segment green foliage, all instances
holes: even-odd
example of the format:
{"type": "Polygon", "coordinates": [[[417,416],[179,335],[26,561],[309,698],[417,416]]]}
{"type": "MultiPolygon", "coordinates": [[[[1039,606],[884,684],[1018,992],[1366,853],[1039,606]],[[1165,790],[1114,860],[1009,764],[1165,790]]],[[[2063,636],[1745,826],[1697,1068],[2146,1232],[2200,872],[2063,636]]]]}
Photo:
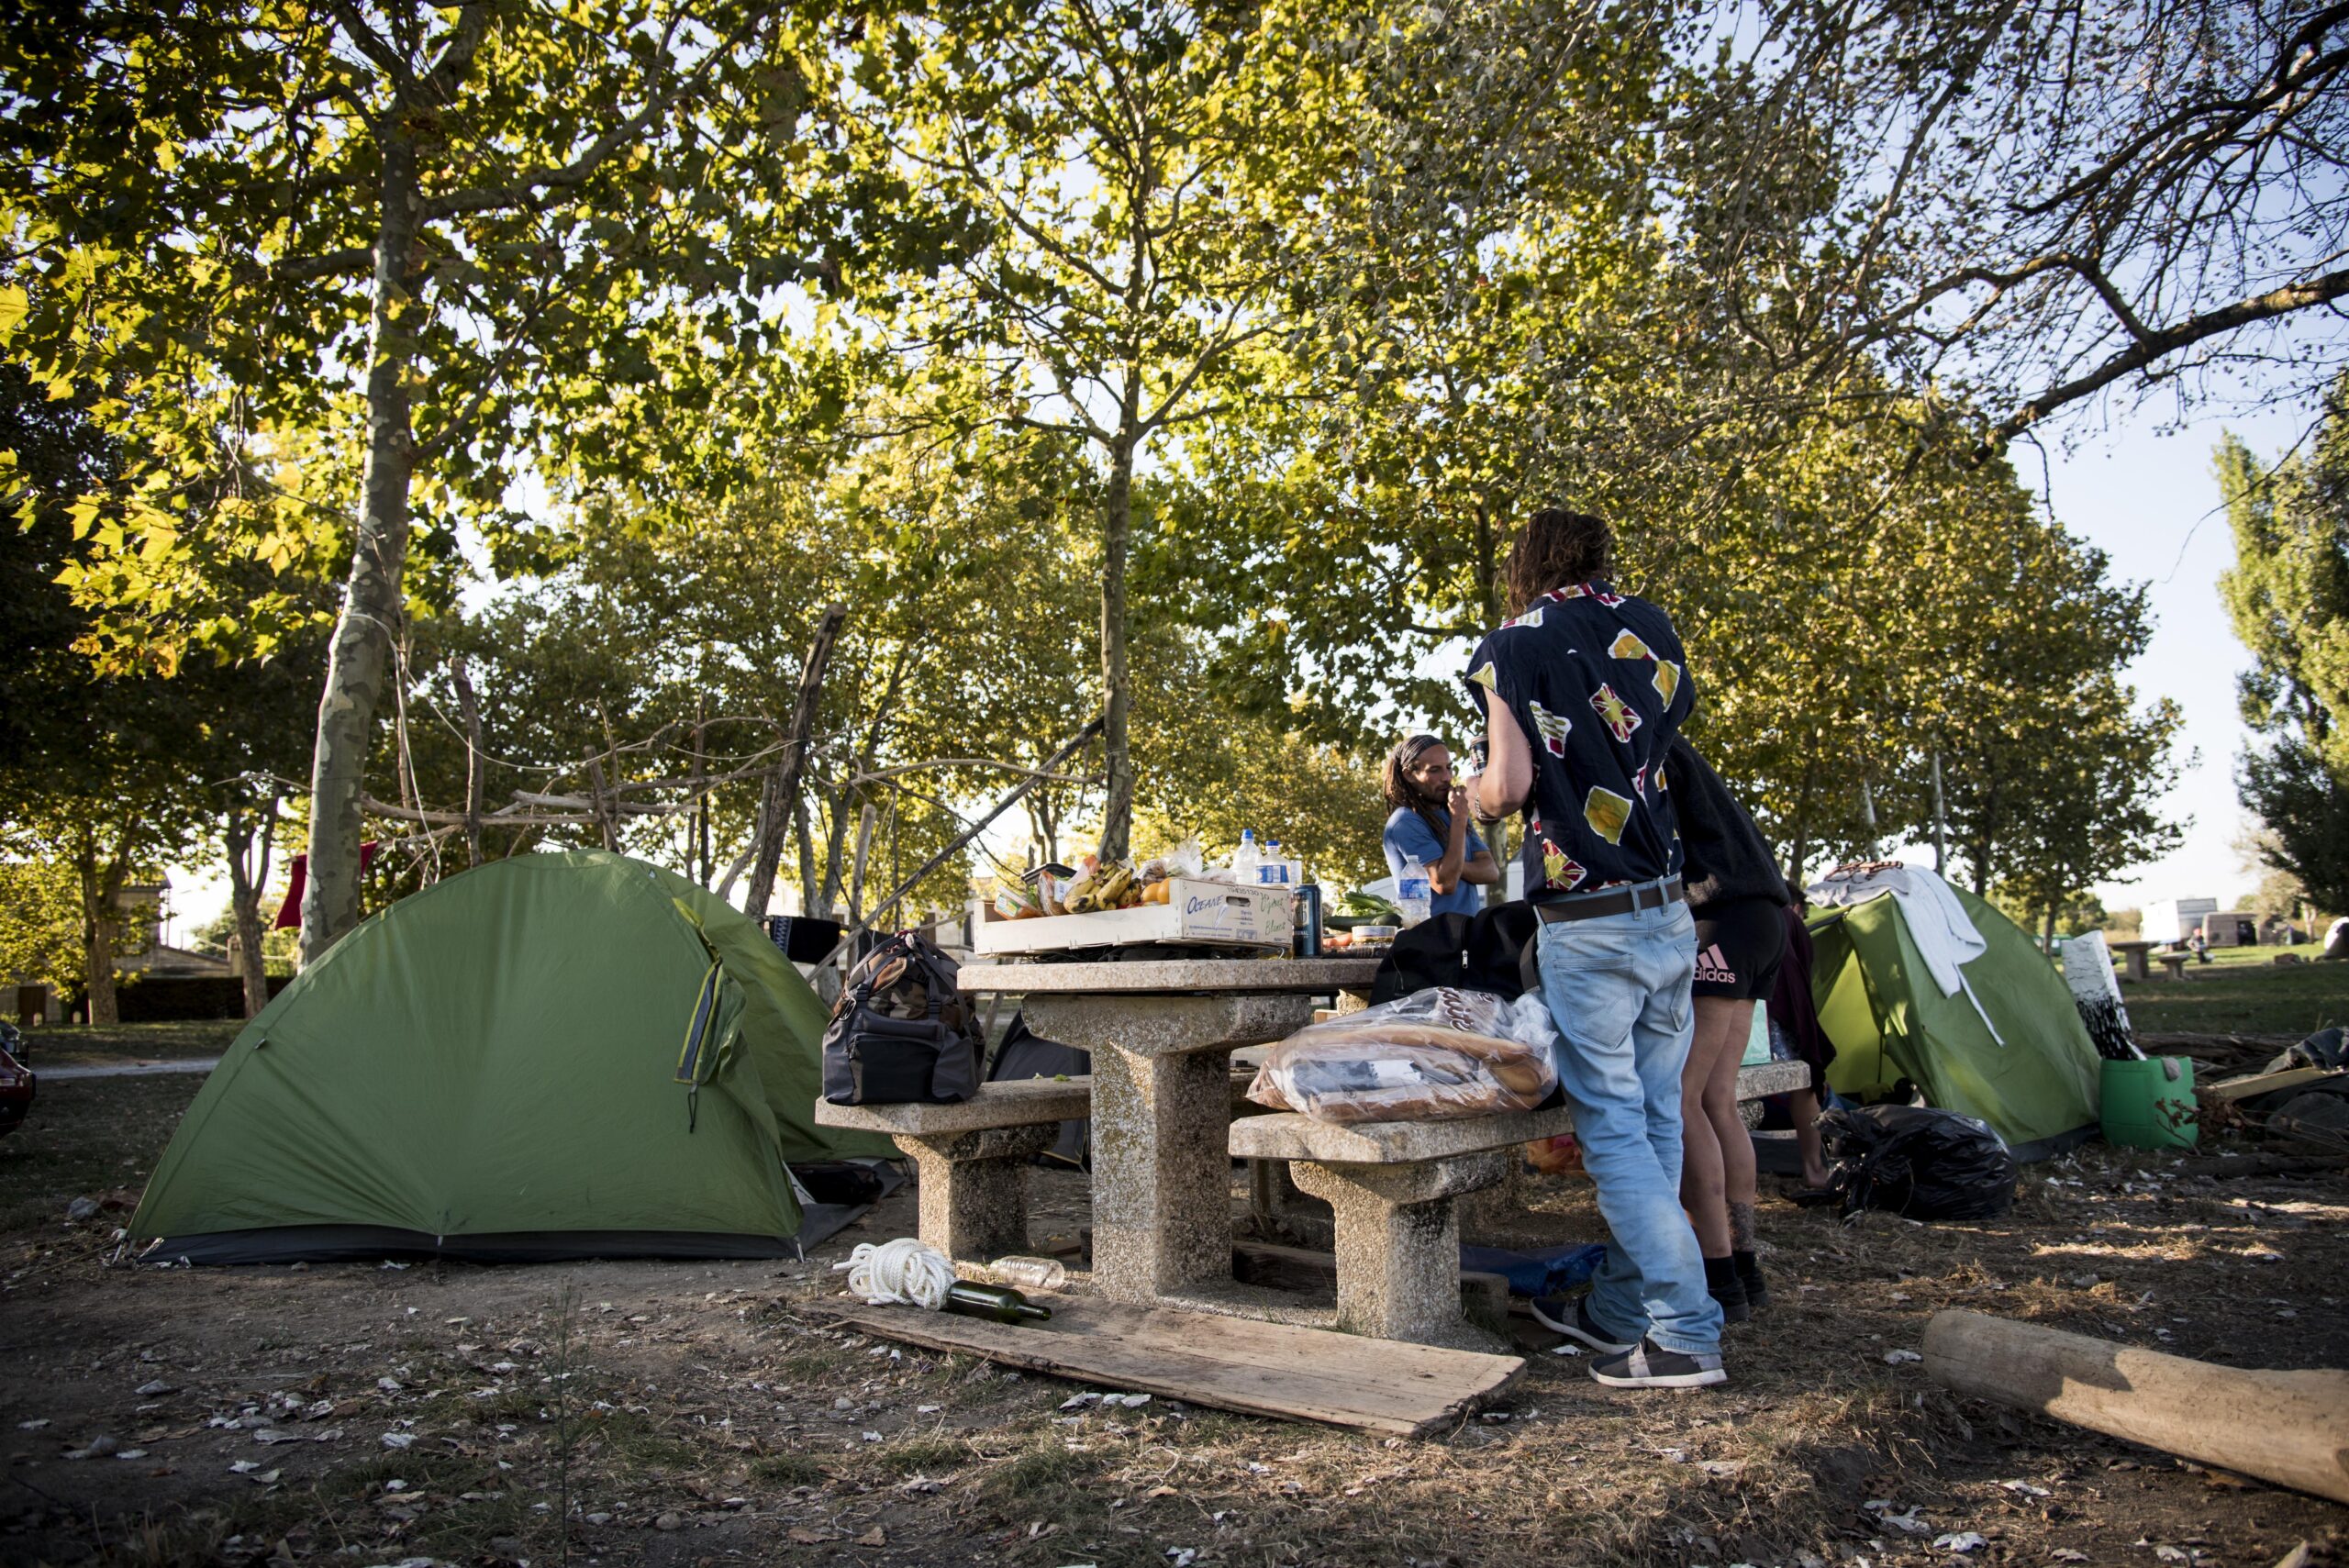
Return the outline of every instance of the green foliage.
{"type": "Polygon", "coordinates": [[[707,22],[684,5],[598,0],[557,13],[519,6],[330,10],[258,0],[212,0],[166,15],[101,1],[21,17],[0,50],[0,83],[15,106],[0,134],[0,205],[14,230],[7,328],[51,386],[103,385],[95,417],[139,437],[124,491],[83,518],[106,565],[77,582],[107,642],[159,619],[189,644],[240,638],[258,645],[298,609],[263,595],[237,613],[195,591],[185,569],[221,553],[272,563],[324,551],[361,509],[351,434],[366,414],[347,373],[397,349],[403,407],[375,410],[414,423],[416,587],[425,603],[445,602],[459,569],[456,524],[469,517],[503,538],[517,455],[559,450],[589,469],[624,464],[648,442],[687,440],[690,425],[643,414],[706,401],[719,352],[766,352],[781,328],[757,303],[778,284],[837,276],[850,244],[881,262],[905,260],[886,220],[902,197],[885,174],[843,192],[844,131],[823,118],[832,69],[823,26],[775,4],[740,5],[707,22]],[[250,484],[197,525],[184,490],[227,444],[231,450],[346,456],[250,484]],[[376,327],[373,255],[387,202],[415,202],[416,250],[391,274],[413,293],[390,346],[376,327]],[[414,194],[385,192],[405,172],[414,194]]]}
{"type": "Polygon", "coordinates": [[[2284,738],[2264,750],[2246,751],[2237,776],[2243,803],[2273,834],[2273,849],[2262,851],[2266,864],[2291,876],[2318,906],[2326,909],[2349,909],[2349,784],[2315,749],[2294,738],[2284,738]]]}
{"type": "Polygon", "coordinates": [[[1135,690],[1128,586],[1137,470],[1206,421],[1235,417],[1263,391],[1275,346],[1307,338],[1311,316],[1297,309],[1299,247],[1320,247],[1321,194],[1342,156],[1353,69],[1314,45],[1333,18],[1309,4],[1239,8],[1192,0],[1151,0],[1102,11],[1090,0],[1052,0],[1045,5],[973,6],[950,26],[907,17],[872,30],[858,73],[895,154],[939,182],[951,202],[979,214],[984,227],[972,253],[927,286],[907,289],[895,322],[957,423],[985,419],[1080,439],[1098,465],[1100,687],[1107,787],[1100,840],[1113,857],[1127,851],[1136,784],[1130,730],[1135,690]]]}
{"type": "MultiPolygon", "coordinates": [[[[226,961],[229,942],[238,935],[234,911],[225,908],[211,920],[189,933],[184,943],[193,951],[226,961]]],[[[289,975],[295,973],[299,940],[294,928],[266,930],[262,945],[267,972],[270,975],[289,975]]]]}
{"type": "Polygon", "coordinates": [[[78,988],[83,964],[83,934],[79,889],[72,867],[55,860],[0,861],[0,983],[42,983],[60,995],[78,988]]]}
{"type": "MultiPolygon", "coordinates": [[[[404,651],[405,717],[381,743],[374,776],[395,780],[404,729],[423,805],[440,811],[462,808],[466,735],[452,666],[462,658],[477,696],[493,812],[518,790],[578,799],[587,785],[580,756],[618,740],[632,748],[608,784],[670,778],[677,786],[628,796],[639,804],[685,800],[694,777],[742,773],[770,762],[798,679],[798,657],[824,605],[841,602],[850,613],[830,668],[804,790],[804,821],[784,860],[808,909],[844,909],[850,897],[858,820],[867,806],[877,815],[861,906],[946,843],[971,801],[996,794],[1041,760],[1094,710],[1088,674],[1098,664],[1088,603],[1092,477],[1065,441],[978,429],[949,439],[931,432],[871,441],[815,473],[787,440],[754,432],[774,478],[721,499],[666,495],[660,484],[596,487],[555,542],[564,563],[540,579],[500,593],[468,619],[419,623],[404,651]]],[[[744,775],[716,785],[698,812],[622,820],[621,847],[718,884],[751,833],[759,780],[744,775]]],[[[463,862],[462,844],[443,837],[437,850],[411,838],[383,861],[384,895],[463,862]]],[[[491,825],[486,850],[495,855],[529,844],[597,842],[592,828],[521,830],[491,825]]],[[[1053,784],[1032,796],[1038,837],[1051,837],[1080,797],[1075,784],[1053,784]]],[[[970,867],[958,860],[912,894],[915,904],[960,906],[970,867]]]]}
{"type": "Polygon", "coordinates": [[[2108,929],[2111,921],[2101,901],[2092,892],[2081,891],[2062,899],[2052,908],[2043,904],[2034,903],[2029,892],[2011,886],[1993,887],[1987,900],[2035,940],[2044,940],[2047,922],[2052,913],[2054,937],[2108,929]]]}
{"type": "Polygon", "coordinates": [[[2243,801],[2267,828],[2259,851],[2263,863],[2296,877],[2310,897],[2325,908],[2349,908],[2349,377],[2332,387],[2311,452],[2265,471],[2244,444],[2229,436],[2215,458],[2234,537],[2236,562],[2219,584],[2237,635],[2252,651],[2254,663],[2238,682],[2243,718],[2264,742],[2245,750],[2237,777],[2243,801]]]}
{"type": "MultiPolygon", "coordinates": [[[[1976,885],[2039,912],[2175,840],[2156,811],[2178,717],[2121,680],[2149,633],[2143,595],[2034,507],[2004,462],[1976,462],[1982,411],[1929,384],[1900,299],[1936,241],[1870,206],[1976,190],[1937,142],[1933,192],[1887,192],[1850,132],[1955,67],[1931,55],[1815,96],[1789,63],[1692,41],[1693,13],[1538,0],[1364,8],[1155,0],[802,14],[766,1],[703,15],[680,0],[316,10],[260,0],[206,0],[162,17],[97,0],[0,42],[0,212],[16,243],[0,274],[0,336],[20,357],[6,481],[34,528],[1,547],[0,646],[38,644],[77,695],[100,676],[178,713],[149,725],[212,820],[256,809],[255,780],[315,774],[314,846],[355,848],[361,793],[406,811],[459,812],[577,813],[596,750],[631,807],[706,792],[692,812],[621,816],[616,841],[718,884],[737,858],[821,606],[848,606],[786,862],[809,908],[863,907],[1106,703],[1106,743],[1029,797],[1027,853],[1070,854],[1078,841],[1277,831],[1332,879],[1376,873],[1379,803],[1369,762],[1404,726],[1458,727],[1457,650],[1501,614],[1500,561],[1529,505],[1567,499],[1617,520],[1624,585],[1664,605],[1688,641],[1700,706],[1693,734],[1792,861],[1814,862],[1931,833],[1937,762],[1954,856],[1976,885]],[[348,570],[330,703],[317,704],[332,577],[348,570]],[[460,599],[481,566],[503,584],[460,599]]],[[[1818,61],[1946,37],[2014,59],[1966,17],[1898,19],[1842,36],[1808,13],[1786,24],[1818,61]]],[[[402,821],[374,874],[387,897],[469,859],[461,828],[402,821]]],[[[483,853],[601,839],[596,828],[507,824],[483,834],[483,853]]],[[[974,852],[912,895],[955,905],[974,852]]],[[[93,773],[77,799],[133,786],[93,773]]]]}

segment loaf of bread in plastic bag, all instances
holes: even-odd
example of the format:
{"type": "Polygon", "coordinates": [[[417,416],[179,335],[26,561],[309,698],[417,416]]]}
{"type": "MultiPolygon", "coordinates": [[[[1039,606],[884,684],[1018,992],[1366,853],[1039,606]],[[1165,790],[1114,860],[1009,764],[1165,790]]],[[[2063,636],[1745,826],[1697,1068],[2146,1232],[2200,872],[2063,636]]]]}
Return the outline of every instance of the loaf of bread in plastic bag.
{"type": "Polygon", "coordinates": [[[1484,993],[1439,987],[1309,1027],[1274,1045],[1246,1094],[1252,1102],[1334,1123],[1446,1119],[1534,1108],[1557,1084],[1549,1048],[1553,1026],[1538,995],[1509,1002],[1484,993]]]}

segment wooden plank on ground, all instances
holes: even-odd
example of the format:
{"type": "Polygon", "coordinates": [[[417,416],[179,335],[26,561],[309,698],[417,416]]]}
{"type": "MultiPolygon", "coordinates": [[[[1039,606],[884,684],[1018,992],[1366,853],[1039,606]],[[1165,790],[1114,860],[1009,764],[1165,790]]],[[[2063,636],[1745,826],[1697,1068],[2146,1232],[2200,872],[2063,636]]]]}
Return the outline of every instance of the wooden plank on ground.
{"type": "Polygon", "coordinates": [[[2232,1101],[2284,1089],[2292,1088],[2338,1075],[2343,1070],[2310,1066],[2229,1080],[2208,1086],[2205,1092],[2214,1098],[2232,1101]]]}
{"type": "Polygon", "coordinates": [[[852,1307],[841,1312],[841,1321],[876,1336],[1132,1392],[1144,1392],[1242,1413],[1309,1420],[1385,1434],[1421,1436],[1450,1429],[1504,1388],[1524,1367],[1522,1359],[1384,1340],[1241,1318],[1055,1296],[1051,1321],[1017,1326],[907,1307],[852,1307]]]}

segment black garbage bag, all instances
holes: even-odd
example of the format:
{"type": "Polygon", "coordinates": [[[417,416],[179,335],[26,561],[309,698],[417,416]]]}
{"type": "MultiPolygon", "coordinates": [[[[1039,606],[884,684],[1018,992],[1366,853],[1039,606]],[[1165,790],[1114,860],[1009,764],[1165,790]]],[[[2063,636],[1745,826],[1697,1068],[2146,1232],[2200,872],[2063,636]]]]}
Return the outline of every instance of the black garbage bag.
{"type": "Polygon", "coordinates": [[[2018,1164],[1999,1136],[1983,1122],[1945,1110],[1894,1105],[1839,1108],[1823,1115],[1818,1122],[1828,1157],[1834,1162],[1829,1181],[1845,1218],[1871,1207],[1918,1220],[1979,1219],[2005,1214],[2014,1204],[2018,1164]]]}

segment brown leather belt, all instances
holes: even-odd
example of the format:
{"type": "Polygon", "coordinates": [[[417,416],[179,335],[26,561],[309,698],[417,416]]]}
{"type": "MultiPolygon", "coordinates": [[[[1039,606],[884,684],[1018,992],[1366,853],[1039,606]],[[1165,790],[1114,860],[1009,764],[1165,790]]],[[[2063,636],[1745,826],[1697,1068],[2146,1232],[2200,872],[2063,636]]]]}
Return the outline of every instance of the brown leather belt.
{"type": "Polygon", "coordinates": [[[1646,908],[1662,908],[1669,904],[1681,901],[1685,895],[1682,878],[1676,874],[1659,884],[1652,883],[1576,897],[1535,904],[1534,908],[1544,924],[1569,922],[1629,913],[1646,908]]]}

